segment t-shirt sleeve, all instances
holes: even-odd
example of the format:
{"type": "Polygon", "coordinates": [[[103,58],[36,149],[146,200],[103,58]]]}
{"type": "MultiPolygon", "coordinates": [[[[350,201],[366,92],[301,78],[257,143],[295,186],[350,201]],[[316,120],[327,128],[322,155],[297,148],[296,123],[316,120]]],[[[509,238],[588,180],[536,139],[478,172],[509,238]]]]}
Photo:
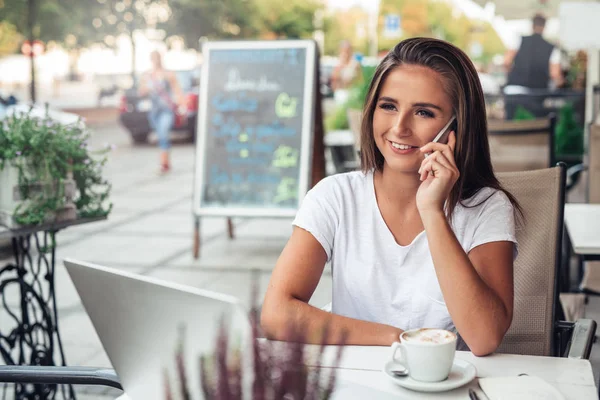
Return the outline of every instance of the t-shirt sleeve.
{"type": "Polygon", "coordinates": [[[549,62],[551,64],[560,64],[561,62],[561,53],[559,48],[555,47],[554,48],[551,54],[549,62]]]}
{"type": "Polygon", "coordinates": [[[310,233],[320,243],[327,255],[327,261],[330,260],[333,248],[335,235],[339,220],[340,205],[337,197],[336,182],[334,177],[329,177],[322,180],[306,194],[292,224],[310,233]]]}
{"type": "Polygon", "coordinates": [[[517,242],[515,232],[515,209],[505,193],[498,191],[492,195],[481,205],[482,209],[477,218],[472,242],[469,251],[478,246],[487,243],[498,241],[509,241],[515,243],[513,259],[517,257],[517,242]]]}

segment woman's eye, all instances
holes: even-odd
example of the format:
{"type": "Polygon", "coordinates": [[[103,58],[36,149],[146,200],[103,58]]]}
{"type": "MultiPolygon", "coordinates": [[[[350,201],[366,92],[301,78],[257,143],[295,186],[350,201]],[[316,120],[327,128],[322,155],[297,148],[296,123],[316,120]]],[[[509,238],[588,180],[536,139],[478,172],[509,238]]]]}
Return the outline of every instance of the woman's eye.
{"type": "Polygon", "coordinates": [[[430,118],[434,117],[434,115],[431,111],[425,110],[418,110],[416,114],[425,117],[430,118]]]}
{"type": "Polygon", "coordinates": [[[379,107],[384,110],[388,111],[392,111],[396,110],[395,106],[393,104],[387,103],[381,103],[379,107]]]}

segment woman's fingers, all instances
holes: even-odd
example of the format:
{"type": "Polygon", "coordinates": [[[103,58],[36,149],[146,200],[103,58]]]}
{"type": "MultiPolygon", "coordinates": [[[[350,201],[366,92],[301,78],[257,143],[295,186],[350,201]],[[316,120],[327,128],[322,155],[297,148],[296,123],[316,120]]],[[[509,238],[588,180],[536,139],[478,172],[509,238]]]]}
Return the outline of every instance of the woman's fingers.
{"type": "Polygon", "coordinates": [[[441,168],[447,170],[451,175],[458,174],[458,171],[455,165],[448,160],[444,153],[437,151],[426,158],[422,163],[420,168],[418,172],[420,175],[420,180],[426,179],[428,174],[432,173],[435,174],[435,170],[433,167],[433,163],[437,164],[441,168]]]}
{"type": "Polygon", "coordinates": [[[452,165],[456,166],[454,158],[454,151],[456,140],[454,132],[451,132],[449,138],[448,144],[437,143],[431,142],[420,148],[420,151],[425,154],[430,153],[437,151],[442,152],[451,163],[452,165]]]}

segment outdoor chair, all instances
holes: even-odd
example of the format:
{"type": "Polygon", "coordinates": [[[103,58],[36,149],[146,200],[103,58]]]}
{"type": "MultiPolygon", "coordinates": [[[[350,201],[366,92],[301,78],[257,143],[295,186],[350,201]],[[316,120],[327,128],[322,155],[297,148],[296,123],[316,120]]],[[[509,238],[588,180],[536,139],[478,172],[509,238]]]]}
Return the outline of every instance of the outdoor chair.
{"type": "Polygon", "coordinates": [[[554,114],[550,114],[547,118],[543,118],[532,120],[488,120],[488,127],[490,152],[493,166],[496,173],[505,172],[533,170],[552,167],[556,163],[555,154],[554,135],[556,118],[554,114]]]}
{"type": "Polygon", "coordinates": [[[561,163],[555,167],[538,170],[503,173],[497,175],[505,188],[514,195],[522,208],[524,217],[520,222],[517,218],[517,229],[518,255],[514,264],[514,311],[512,324],[497,352],[543,356],[564,356],[589,359],[597,322],[587,319],[582,319],[574,323],[562,321],[563,314],[559,299],[559,283],[561,279],[568,279],[562,275],[561,261],[564,218],[565,188],[565,165],[561,163]]]}

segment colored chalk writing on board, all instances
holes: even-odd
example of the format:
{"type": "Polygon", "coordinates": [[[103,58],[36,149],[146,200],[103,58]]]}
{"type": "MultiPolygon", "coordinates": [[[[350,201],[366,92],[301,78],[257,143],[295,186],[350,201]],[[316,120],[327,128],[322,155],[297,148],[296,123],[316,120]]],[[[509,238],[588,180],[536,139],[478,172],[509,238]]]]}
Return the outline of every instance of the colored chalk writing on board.
{"type": "Polygon", "coordinates": [[[200,203],[202,207],[237,208],[251,207],[278,208],[294,208],[298,204],[300,175],[307,172],[301,170],[301,163],[304,126],[307,48],[227,49],[210,49],[207,65],[208,74],[205,121],[205,137],[202,151],[203,173],[200,203]]]}

